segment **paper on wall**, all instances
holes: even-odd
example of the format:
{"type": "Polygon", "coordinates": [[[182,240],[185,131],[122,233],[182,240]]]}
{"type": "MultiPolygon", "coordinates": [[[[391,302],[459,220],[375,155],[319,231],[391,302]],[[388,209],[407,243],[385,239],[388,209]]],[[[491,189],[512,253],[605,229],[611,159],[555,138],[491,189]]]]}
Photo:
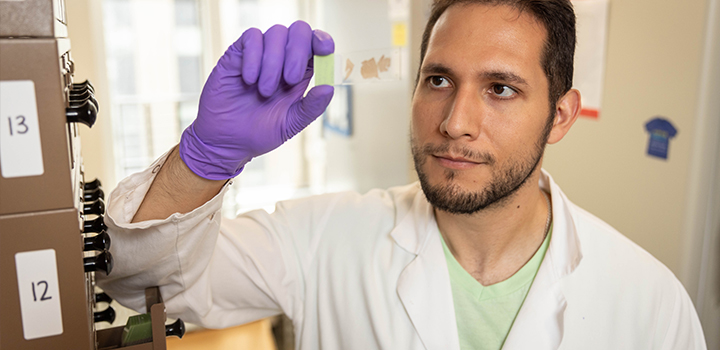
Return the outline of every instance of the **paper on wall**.
{"type": "Polygon", "coordinates": [[[602,94],[604,82],[605,58],[607,42],[607,29],[609,0],[572,0],[577,18],[577,43],[575,57],[573,86],[580,91],[582,98],[582,105],[581,116],[593,118],[598,118],[601,110],[602,94]]]}
{"type": "Polygon", "coordinates": [[[394,22],[401,21],[407,21],[409,18],[410,4],[410,0],[388,0],[388,16],[390,20],[394,22]]]}

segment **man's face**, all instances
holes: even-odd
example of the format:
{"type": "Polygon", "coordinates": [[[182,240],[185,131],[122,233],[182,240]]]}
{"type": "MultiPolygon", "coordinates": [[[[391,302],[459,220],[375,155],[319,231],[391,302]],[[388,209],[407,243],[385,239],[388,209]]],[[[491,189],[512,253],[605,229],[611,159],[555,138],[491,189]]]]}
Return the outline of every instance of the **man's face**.
{"type": "Polygon", "coordinates": [[[548,82],[541,65],[541,58],[546,32],[543,26],[530,15],[505,6],[470,5],[451,5],[439,19],[432,32],[413,99],[411,137],[415,165],[424,191],[429,200],[436,208],[452,213],[472,213],[508,198],[519,189],[538,166],[548,137],[546,127],[550,111],[548,96],[548,82]]]}

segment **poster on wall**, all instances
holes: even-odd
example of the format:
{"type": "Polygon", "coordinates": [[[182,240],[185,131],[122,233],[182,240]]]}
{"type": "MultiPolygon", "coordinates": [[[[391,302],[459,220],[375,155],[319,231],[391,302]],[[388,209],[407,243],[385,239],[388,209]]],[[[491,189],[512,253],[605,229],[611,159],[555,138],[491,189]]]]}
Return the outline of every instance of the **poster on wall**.
{"type": "Polygon", "coordinates": [[[595,119],[599,118],[601,110],[602,94],[604,81],[605,61],[607,41],[607,29],[609,0],[572,0],[577,18],[577,43],[575,55],[574,76],[573,86],[581,92],[583,108],[579,114],[584,117],[595,119]]]}
{"type": "Polygon", "coordinates": [[[322,118],[324,129],[328,130],[345,137],[351,137],[353,132],[352,111],[352,91],[350,85],[336,85],[334,96],[325,112],[323,113],[322,118]]]}

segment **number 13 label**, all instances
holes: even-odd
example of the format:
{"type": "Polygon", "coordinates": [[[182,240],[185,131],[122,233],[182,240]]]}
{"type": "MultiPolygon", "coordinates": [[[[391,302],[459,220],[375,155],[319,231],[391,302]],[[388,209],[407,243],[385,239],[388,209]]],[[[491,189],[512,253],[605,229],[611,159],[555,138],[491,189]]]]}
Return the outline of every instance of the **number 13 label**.
{"type": "Polygon", "coordinates": [[[24,338],[28,340],[61,334],[63,333],[63,329],[55,249],[41,250],[17,253],[15,255],[16,268],[19,292],[24,338]]]}
{"type": "Polygon", "coordinates": [[[27,80],[20,81],[0,81],[0,168],[2,176],[6,178],[42,175],[44,171],[35,90],[33,81],[27,80]]]}

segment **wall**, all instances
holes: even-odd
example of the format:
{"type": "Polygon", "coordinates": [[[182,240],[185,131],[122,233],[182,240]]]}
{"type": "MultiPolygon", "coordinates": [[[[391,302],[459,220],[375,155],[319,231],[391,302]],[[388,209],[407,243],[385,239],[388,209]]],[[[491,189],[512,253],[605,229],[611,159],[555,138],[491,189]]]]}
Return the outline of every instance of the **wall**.
{"type": "MultiPolygon", "coordinates": [[[[348,138],[325,130],[327,157],[327,187],[329,191],[351,189],[363,192],[373,188],[384,188],[405,184],[412,169],[407,161],[410,153],[408,134],[410,108],[409,67],[404,67],[401,81],[358,84],[353,86],[353,135],[348,138]]],[[[323,7],[323,18],[317,18],[321,28],[332,34],[336,44],[336,52],[344,53],[392,47],[391,34],[391,23],[388,17],[388,0],[372,0],[359,2],[352,0],[327,0],[318,4],[323,7]]],[[[407,59],[408,51],[402,52],[407,59]]]]}
{"type": "Polygon", "coordinates": [[[100,178],[107,193],[113,188],[119,179],[115,179],[114,162],[114,156],[112,148],[112,140],[111,121],[109,117],[108,86],[105,63],[102,22],[96,19],[102,18],[101,1],[83,0],[65,1],[68,21],[68,35],[72,44],[71,52],[76,68],[74,76],[75,82],[81,82],[87,79],[91,81],[95,88],[95,96],[98,101],[100,109],[97,120],[92,129],[80,125],[80,133],[83,145],[82,150],[86,180],[90,181],[96,178],[100,178]]]}
{"type": "Polygon", "coordinates": [[[559,144],[548,147],[544,167],[550,171],[571,200],[608,222],[662,261],[677,274],[681,272],[684,216],[693,138],[703,40],[706,1],[683,1],[615,0],[610,2],[606,72],[601,113],[597,121],[581,117],[567,136],[559,144]],[[649,137],[643,125],[657,115],[669,118],[679,131],[671,142],[667,161],[645,155],[649,137]]]}
{"type": "Polygon", "coordinates": [[[717,98],[720,94],[720,57],[717,1],[643,0],[611,0],[610,4],[605,83],[601,113],[598,120],[580,118],[565,139],[558,144],[548,147],[544,167],[551,172],[570,199],[607,222],[651,253],[669,267],[683,283],[698,308],[710,349],[720,348],[720,334],[717,326],[720,322],[720,258],[720,200],[714,197],[720,196],[720,179],[717,175],[718,139],[720,132],[720,107],[717,98]],[[662,116],[670,120],[678,130],[677,136],[670,142],[668,160],[646,156],[649,136],[643,125],[655,116],[662,116]]]}
{"type": "Polygon", "coordinates": [[[684,271],[685,279],[690,286],[697,285],[697,291],[695,300],[699,315],[704,328],[709,349],[720,349],[720,98],[720,23],[720,0],[709,0],[706,23],[705,50],[701,70],[701,80],[699,89],[696,134],[691,168],[692,178],[688,193],[688,204],[686,212],[686,232],[693,235],[692,243],[686,246],[685,253],[687,258],[684,271]]]}

